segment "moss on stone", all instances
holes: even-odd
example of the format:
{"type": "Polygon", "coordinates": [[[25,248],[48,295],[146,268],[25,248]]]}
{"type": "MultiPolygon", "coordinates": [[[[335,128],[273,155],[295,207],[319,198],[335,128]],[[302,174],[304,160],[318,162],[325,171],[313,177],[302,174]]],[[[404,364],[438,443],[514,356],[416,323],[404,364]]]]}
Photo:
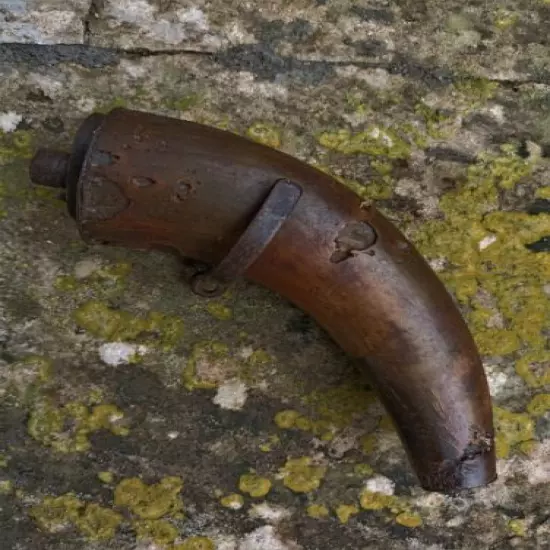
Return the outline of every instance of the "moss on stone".
{"type": "Polygon", "coordinates": [[[231,309],[225,305],[219,302],[210,301],[206,307],[207,310],[211,316],[219,320],[226,321],[232,319],[233,313],[231,309]]]}
{"type": "Polygon", "coordinates": [[[0,162],[1,164],[18,159],[28,159],[32,157],[33,153],[33,138],[32,133],[26,130],[16,130],[12,132],[6,134],[0,131],[0,162]]]}
{"type": "Polygon", "coordinates": [[[53,362],[48,358],[37,355],[31,355],[20,360],[5,366],[3,380],[0,381],[0,385],[5,392],[14,398],[21,404],[28,405],[35,401],[43,388],[51,380],[53,368],[53,362]]]}
{"type": "Polygon", "coordinates": [[[86,404],[79,402],[72,402],[62,406],[56,406],[50,399],[40,399],[35,402],[28,421],[28,433],[35,439],[43,444],[63,453],[82,452],[90,449],[89,435],[102,429],[108,430],[116,435],[124,436],[129,433],[128,427],[123,423],[124,415],[118,407],[110,404],[96,405],[90,409],[86,404]]]}
{"type": "Polygon", "coordinates": [[[14,489],[13,481],[9,480],[0,480],[0,495],[8,495],[12,493],[14,489]]]}
{"type": "Polygon", "coordinates": [[[67,494],[59,497],[45,497],[40,504],[31,508],[30,515],[36,522],[41,529],[53,533],[69,528],[75,523],[85,505],[82,501],[72,494],[67,494]]]}
{"type": "Polygon", "coordinates": [[[359,508],[355,505],[343,504],[339,504],[335,509],[335,513],[339,520],[343,524],[347,524],[349,520],[353,515],[357,515],[359,512],[359,508]]]}
{"type": "Polygon", "coordinates": [[[121,481],[115,488],[114,499],[116,506],[125,507],[140,518],[146,520],[156,520],[168,515],[181,511],[183,505],[181,500],[180,493],[183,487],[183,483],[180,477],[165,477],[155,484],[148,485],[138,478],[128,478],[121,481]]]}
{"type": "Polygon", "coordinates": [[[172,109],[177,110],[182,112],[186,111],[190,109],[198,104],[200,100],[200,96],[197,94],[189,94],[169,101],[168,106],[172,109]]]}
{"type": "Polygon", "coordinates": [[[345,154],[366,154],[375,157],[383,157],[389,159],[405,159],[409,158],[411,151],[411,146],[400,136],[396,130],[392,128],[373,125],[365,131],[353,134],[350,130],[344,129],[322,132],[317,137],[319,144],[326,148],[345,154]]]}
{"type": "Polygon", "coordinates": [[[538,188],[535,193],[535,197],[545,199],[550,199],[550,186],[544,186],[538,188]]]}
{"type": "Polygon", "coordinates": [[[400,512],[395,518],[396,523],[403,526],[411,528],[415,528],[421,526],[423,522],[421,516],[417,514],[413,513],[405,512],[400,512]]]}
{"type": "Polygon", "coordinates": [[[300,417],[300,412],[293,410],[284,410],[276,413],[274,420],[278,427],[284,429],[290,429],[296,426],[296,422],[300,417]]]}
{"type": "Polygon", "coordinates": [[[498,407],[494,407],[495,437],[496,454],[500,458],[507,458],[514,447],[522,443],[531,441],[535,438],[534,423],[532,419],[528,414],[522,413],[517,413],[498,407]]]}
{"type": "Polygon", "coordinates": [[[242,475],[239,480],[239,490],[244,493],[246,493],[255,498],[263,497],[267,495],[271,489],[272,485],[271,481],[254,473],[242,475]]]}
{"type": "Polygon", "coordinates": [[[355,385],[348,384],[323,390],[315,391],[304,397],[304,402],[312,407],[318,415],[340,428],[348,426],[357,418],[366,415],[369,409],[376,401],[376,397],[374,392],[365,390],[355,385]]]}
{"type": "Polygon", "coordinates": [[[104,541],[113,538],[117,529],[122,521],[122,516],[113,510],[103,507],[95,503],[91,503],[86,506],[81,514],[79,514],[75,521],[75,525],[88,540],[97,541],[104,541]]]}
{"type": "Polygon", "coordinates": [[[530,351],[523,355],[516,363],[515,369],[517,374],[530,386],[534,388],[539,388],[550,384],[550,370],[547,365],[550,365],[550,352],[544,349],[540,349],[535,351],[530,351]]]}
{"type": "Polygon", "coordinates": [[[246,134],[248,138],[273,148],[279,148],[281,145],[281,140],[280,131],[273,125],[263,122],[256,122],[247,129],[246,134]]]}
{"type": "Polygon", "coordinates": [[[142,341],[152,345],[158,344],[162,348],[169,349],[173,347],[180,341],[183,334],[183,321],[179,318],[166,315],[156,312],[152,312],[146,317],[135,316],[128,312],[111,308],[105,303],[95,300],[91,300],[80,306],[74,313],[75,320],[80,327],[86,330],[96,337],[111,341],[142,341]]]}
{"type": "Polygon", "coordinates": [[[311,517],[316,519],[320,519],[325,518],[329,516],[329,509],[325,505],[321,504],[312,504],[307,507],[306,510],[307,515],[311,517]]]}
{"type": "Polygon", "coordinates": [[[198,536],[188,537],[182,544],[176,544],[173,548],[173,550],[215,550],[215,546],[214,542],[210,539],[206,537],[198,536]]]}
{"type": "Polygon", "coordinates": [[[230,509],[237,510],[241,508],[244,504],[244,499],[241,494],[234,493],[225,496],[220,499],[220,504],[225,507],[230,509]]]}
{"type": "Polygon", "coordinates": [[[137,539],[153,542],[156,545],[163,547],[173,543],[176,539],[178,535],[178,530],[169,521],[156,519],[157,520],[142,520],[134,522],[133,526],[136,532],[137,539]]]}
{"type": "Polygon", "coordinates": [[[182,381],[187,390],[200,389],[211,389],[217,387],[217,381],[209,377],[212,370],[212,365],[220,365],[222,368],[227,363],[229,354],[229,349],[227,345],[220,342],[212,341],[206,341],[195,344],[183,370],[182,375],[182,381]]]}
{"type": "Polygon", "coordinates": [[[550,394],[538,394],[532,398],[527,406],[527,410],[531,415],[536,416],[541,416],[550,410],[550,394]]]}
{"type": "Polygon", "coordinates": [[[299,457],[301,458],[288,459],[284,466],[280,471],[285,486],[294,492],[299,493],[309,493],[319,488],[327,470],[326,466],[314,465],[311,457],[299,457]]]}
{"type": "Polygon", "coordinates": [[[527,531],[525,520],[521,519],[513,519],[508,522],[507,527],[510,532],[515,536],[520,537],[526,537],[527,531]]]}
{"type": "Polygon", "coordinates": [[[379,510],[387,508],[392,508],[397,504],[398,500],[395,496],[368,490],[365,489],[360,496],[360,504],[363,509],[372,510],[379,510]]]}
{"type": "Polygon", "coordinates": [[[112,472],[108,471],[103,471],[98,473],[98,479],[104,483],[109,484],[111,484],[114,480],[114,475],[112,472]]]}
{"type": "Polygon", "coordinates": [[[373,475],[374,474],[374,470],[370,465],[365,463],[360,463],[362,464],[356,464],[354,467],[354,473],[359,476],[362,477],[369,477],[373,475]]]}

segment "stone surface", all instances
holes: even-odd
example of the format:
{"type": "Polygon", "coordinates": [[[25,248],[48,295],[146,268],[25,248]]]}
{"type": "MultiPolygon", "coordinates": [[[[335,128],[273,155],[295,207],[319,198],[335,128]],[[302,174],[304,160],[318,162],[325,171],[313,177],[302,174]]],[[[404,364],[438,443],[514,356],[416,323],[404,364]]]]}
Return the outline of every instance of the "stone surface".
{"type": "Polygon", "coordinates": [[[512,2],[362,2],[284,1],[265,3],[112,1],[89,2],[0,2],[0,218],[0,525],[6,550],[179,549],[211,540],[219,550],[308,550],[546,548],[550,537],[550,419],[544,396],[550,392],[550,253],[543,247],[550,230],[550,87],[547,33],[550,5],[543,0],[512,2]],[[496,407],[500,478],[493,486],[449,497],[420,491],[397,437],[375,397],[352,364],[306,316],[277,296],[243,281],[224,298],[208,302],[195,297],[181,279],[181,263],[162,254],[84,245],[57,194],[30,187],[27,161],[41,144],[67,148],[80,120],[94,110],[106,111],[116,106],[127,106],[214,125],[267,143],[330,172],[367,200],[372,200],[413,239],[455,295],[482,351],[496,407]],[[93,314],[109,315],[116,323],[108,329],[93,314]],[[255,486],[240,489],[242,475],[246,477],[255,486]]]}

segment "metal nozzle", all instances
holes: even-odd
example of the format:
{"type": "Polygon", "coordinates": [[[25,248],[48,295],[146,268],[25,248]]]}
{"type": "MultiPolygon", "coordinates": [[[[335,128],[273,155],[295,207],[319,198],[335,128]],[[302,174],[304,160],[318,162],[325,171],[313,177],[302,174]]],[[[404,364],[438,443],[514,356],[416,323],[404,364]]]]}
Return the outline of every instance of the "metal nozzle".
{"type": "Polygon", "coordinates": [[[46,186],[56,188],[62,188],[66,187],[66,179],[68,171],[70,159],[70,154],[65,152],[55,150],[43,149],[39,149],[30,163],[30,177],[32,182],[37,185],[46,186]]]}

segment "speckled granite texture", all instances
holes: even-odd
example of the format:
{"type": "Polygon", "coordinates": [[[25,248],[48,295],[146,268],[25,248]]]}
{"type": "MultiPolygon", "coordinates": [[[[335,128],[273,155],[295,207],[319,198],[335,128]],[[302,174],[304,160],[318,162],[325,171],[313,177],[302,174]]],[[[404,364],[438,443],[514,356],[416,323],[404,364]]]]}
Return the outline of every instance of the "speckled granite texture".
{"type": "Polygon", "coordinates": [[[398,0],[394,2],[307,0],[261,2],[156,0],[0,0],[0,526],[3,550],[187,550],[550,549],[550,57],[548,0],[500,1],[398,0]],[[29,186],[28,162],[38,145],[67,147],[80,120],[94,110],[106,111],[117,104],[215,125],[269,144],[329,172],[384,211],[415,241],[456,297],[481,349],[494,398],[500,478],[490,487],[449,497],[420,491],[387,416],[352,364],[311,321],[291,305],[261,288],[242,282],[221,299],[205,301],[195,297],[181,279],[181,263],[166,255],[83,245],[57,194],[29,186]]]}

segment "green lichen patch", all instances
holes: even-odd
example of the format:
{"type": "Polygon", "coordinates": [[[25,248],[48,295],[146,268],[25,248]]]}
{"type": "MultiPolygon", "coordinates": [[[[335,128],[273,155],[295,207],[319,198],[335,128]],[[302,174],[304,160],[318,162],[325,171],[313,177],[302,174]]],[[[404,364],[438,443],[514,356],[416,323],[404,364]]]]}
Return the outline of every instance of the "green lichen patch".
{"type": "Polygon", "coordinates": [[[413,513],[405,512],[400,512],[395,518],[396,523],[403,526],[407,527],[412,528],[420,527],[423,522],[421,516],[417,514],[413,513]]]}
{"type": "Polygon", "coordinates": [[[233,319],[233,314],[232,309],[220,302],[210,301],[206,307],[209,314],[213,317],[219,320],[226,321],[233,319]]]}
{"type": "Polygon", "coordinates": [[[512,147],[503,146],[499,154],[482,154],[477,163],[468,169],[467,179],[441,198],[439,206],[445,218],[424,223],[412,238],[420,251],[430,259],[446,259],[447,267],[438,274],[461,303],[468,307],[468,319],[481,353],[485,355],[507,355],[528,347],[532,350],[543,350],[547,344],[544,334],[550,323],[550,298],[544,291],[544,286],[550,277],[550,256],[543,254],[534,254],[525,246],[547,234],[550,219],[549,215],[532,216],[519,212],[499,211],[499,194],[516,186],[532,173],[535,163],[518,156],[512,147]],[[488,305],[486,296],[493,302],[488,305]]]}
{"type": "Polygon", "coordinates": [[[280,132],[274,125],[263,122],[256,122],[247,129],[246,136],[253,140],[273,148],[279,148],[281,145],[281,137],[280,132]]]}
{"type": "Polygon", "coordinates": [[[194,107],[199,104],[200,100],[200,96],[197,94],[189,94],[184,96],[174,99],[168,102],[169,108],[183,112],[188,110],[194,107]]]}
{"type": "Polygon", "coordinates": [[[75,522],[76,526],[85,537],[93,541],[103,541],[113,538],[118,527],[122,521],[122,516],[111,509],[105,508],[95,503],[91,503],[85,507],[83,513],[79,515],[75,522]]]}
{"type": "Polygon", "coordinates": [[[76,323],[96,337],[110,341],[140,341],[152,345],[157,345],[167,350],[178,344],[183,335],[183,322],[180,318],[166,315],[156,312],[149,313],[147,317],[138,317],[126,311],[115,309],[100,301],[92,300],[83,304],[75,311],[74,316],[76,323]]]}
{"type": "Polygon", "coordinates": [[[534,424],[533,420],[528,414],[522,413],[517,413],[498,407],[494,407],[495,437],[496,454],[500,458],[507,458],[515,446],[519,446],[523,444],[531,442],[535,437],[534,424]]]}
{"type": "Polygon", "coordinates": [[[325,518],[329,516],[329,509],[325,505],[321,504],[310,504],[306,509],[307,515],[315,519],[320,519],[325,518]]]}
{"type": "Polygon", "coordinates": [[[178,535],[178,530],[169,522],[165,520],[160,520],[142,520],[134,522],[133,526],[136,532],[136,536],[138,540],[143,540],[152,542],[156,545],[163,547],[173,543],[176,539],[178,535]]]}
{"type": "Polygon", "coordinates": [[[1,481],[0,479],[0,495],[8,495],[12,493],[14,489],[13,481],[9,480],[2,479],[1,481]]]}
{"type": "Polygon", "coordinates": [[[33,138],[31,132],[24,130],[18,130],[6,134],[0,131],[0,164],[4,164],[15,159],[28,159],[32,157],[33,153],[33,138]]]}
{"type": "Polygon", "coordinates": [[[183,370],[182,377],[183,383],[187,390],[200,389],[210,389],[214,388],[221,382],[227,378],[234,377],[237,369],[237,363],[231,356],[227,345],[220,342],[212,341],[207,341],[195,344],[183,370]]]}
{"type": "Polygon", "coordinates": [[[32,355],[5,366],[0,373],[0,388],[6,395],[11,396],[21,403],[28,404],[32,402],[38,395],[42,387],[50,381],[52,375],[53,363],[49,358],[36,355],[32,355]]]}
{"type": "Polygon", "coordinates": [[[335,509],[335,513],[339,520],[343,524],[347,524],[352,516],[359,514],[359,508],[355,505],[343,504],[339,504],[335,509]]]}
{"type": "Polygon", "coordinates": [[[108,471],[103,471],[98,473],[98,479],[102,482],[106,484],[111,484],[114,480],[114,475],[112,472],[108,471]]]}
{"type": "Polygon", "coordinates": [[[122,520],[122,516],[114,511],[94,503],[87,504],[71,494],[57,497],[45,497],[41,503],[30,510],[30,514],[41,529],[53,533],[65,530],[72,527],[77,529],[88,539],[94,541],[103,541],[113,538],[122,520]]]}
{"type": "Polygon", "coordinates": [[[303,398],[306,405],[311,406],[316,413],[322,418],[328,421],[339,428],[347,427],[356,419],[364,416],[377,400],[374,392],[363,389],[354,385],[349,384],[322,390],[315,391],[303,398]]]}
{"type": "Polygon", "coordinates": [[[50,399],[40,399],[35,402],[28,421],[28,433],[35,439],[45,445],[51,447],[57,451],[65,453],[87,451],[90,447],[89,435],[103,429],[108,430],[116,435],[123,436],[128,435],[129,429],[125,424],[124,413],[117,407],[110,404],[97,405],[91,408],[81,402],[72,402],[62,406],[56,406],[50,399]]]}
{"type": "Polygon", "coordinates": [[[393,509],[398,505],[399,499],[393,495],[378,492],[365,489],[360,495],[360,503],[362,508],[368,510],[381,510],[386,508],[393,509]]]}
{"type": "Polygon", "coordinates": [[[514,536],[521,537],[525,537],[527,533],[527,529],[525,520],[519,519],[514,519],[509,521],[507,525],[508,529],[514,536]]]}
{"type": "Polygon", "coordinates": [[[210,539],[206,537],[197,536],[187,538],[184,542],[180,544],[176,544],[173,548],[173,550],[215,550],[215,546],[214,542],[210,539]]]}
{"type": "Polygon", "coordinates": [[[254,473],[242,475],[239,480],[239,489],[241,492],[249,494],[251,497],[258,498],[266,496],[269,492],[271,490],[272,484],[268,478],[262,477],[254,473]]]}
{"type": "Polygon", "coordinates": [[[114,497],[115,505],[129,509],[132,513],[144,520],[156,520],[160,518],[178,513],[182,510],[183,505],[181,500],[180,493],[183,487],[183,481],[178,477],[165,477],[155,484],[148,485],[138,478],[128,478],[121,481],[115,489],[114,497]]]}
{"type": "Polygon", "coordinates": [[[531,415],[536,416],[541,416],[550,411],[550,394],[540,394],[533,397],[527,406],[527,410],[531,415]]]}
{"type": "Polygon", "coordinates": [[[534,388],[539,388],[545,386],[550,385],[550,351],[543,349],[527,352],[517,361],[515,366],[516,372],[528,385],[534,388]]]}
{"type": "Polygon", "coordinates": [[[357,476],[364,477],[369,477],[373,475],[375,473],[373,468],[369,464],[363,463],[359,464],[354,465],[354,472],[357,476]]]}
{"type": "Polygon", "coordinates": [[[314,420],[302,415],[298,411],[290,410],[283,410],[275,415],[274,421],[277,426],[282,429],[294,429],[309,432],[324,441],[329,441],[333,439],[338,428],[329,421],[324,419],[314,420]]]}
{"type": "Polygon", "coordinates": [[[363,154],[390,159],[405,159],[409,158],[411,151],[411,145],[401,137],[395,129],[387,127],[377,126],[372,126],[363,132],[353,133],[350,130],[344,129],[322,132],[317,137],[319,144],[328,149],[334,150],[341,153],[350,155],[357,154],[363,154]]]}
{"type": "Polygon", "coordinates": [[[326,474],[327,470],[326,466],[315,465],[310,457],[301,457],[287,460],[280,472],[284,485],[295,493],[308,493],[314,491],[319,488],[326,474]]]}
{"type": "Polygon", "coordinates": [[[220,504],[225,507],[230,509],[237,510],[241,508],[244,504],[244,499],[241,494],[234,493],[225,496],[220,499],[220,504]]]}

